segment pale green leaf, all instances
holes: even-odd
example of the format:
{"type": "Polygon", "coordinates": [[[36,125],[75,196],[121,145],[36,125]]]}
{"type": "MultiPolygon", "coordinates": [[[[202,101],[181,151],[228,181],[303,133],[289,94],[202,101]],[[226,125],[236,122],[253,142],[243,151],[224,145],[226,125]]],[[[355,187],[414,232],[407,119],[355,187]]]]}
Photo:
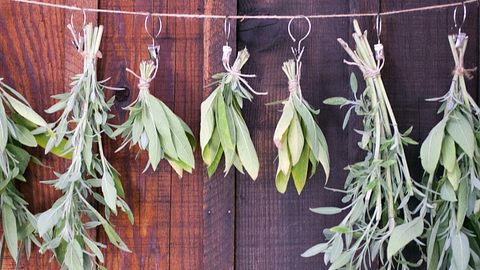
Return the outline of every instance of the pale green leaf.
{"type": "Polygon", "coordinates": [[[422,235],[424,227],[424,223],[423,218],[418,217],[407,223],[402,224],[395,227],[391,234],[388,242],[387,251],[387,256],[389,259],[402,249],[409,243],[422,235]]]}
{"type": "Polygon", "coordinates": [[[469,240],[467,236],[462,232],[458,232],[452,237],[451,242],[451,247],[453,255],[452,259],[453,263],[456,267],[455,269],[458,270],[464,270],[468,269],[468,267],[470,256],[470,249],[469,240]]]}
{"type": "Polygon", "coordinates": [[[5,96],[16,112],[28,120],[39,126],[44,127],[48,125],[45,120],[32,109],[28,106],[7,94],[5,94],[5,96]]]}
{"type": "Polygon", "coordinates": [[[328,247],[328,243],[320,243],[310,248],[304,252],[301,256],[304,257],[312,257],[319,254],[320,253],[324,252],[328,247]]]}
{"type": "Polygon", "coordinates": [[[10,206],[4,203],[2,205],[2,217],[3,231],[9,252],[13,259],[17,262],[18,254],[18,243],[17,226],[15,214],[10,206]]]}
{"type": "Polygon", "coordinates": [[[442,150],[441,156],[443,165],[447,170],[448,171],[453,171],[455,166],[456,160],[456,152],[455,143],[453,139],[448,135],[445,135],[442,145],[442,150]]]}
{"type": "Polygon", "coordinates": [[[289,99],[285,104],[283,111],[275,130],[274,137],[274,143],[275,143],[278,148],[280,143],[280,142],[287,131],[293,118],[294,114],[294,108],[292,103],[291,103],[289,99]]]}
{"type": "Polygon", "coordinates": [[[102,178],[102,185],[101,187],[105,202],[110,209],[114,212],[116,212],[116,208],[117,194],[116,190],[112,176],[108,172],[104,172],[104,174],[102,178]]]}
{"type": "Polygon", "coordinates": [[[292,170],[292,174],[294,181],[295,186],[299,195],[300,195],[305,185],[308,174],[308,168],[310,151],[308,146],[304,146],[302,152],[301,157],[297,163],[297,164],[293,166],[292,170]]]}
{"type": "Polygon", "coordinates": [[[283,194],[285,193],[287,189],[288,183],[290,176],[290,172],[287,172],[287,174],[285,174],[280,170],[278,170],[276,176],[276,185],[277,191],[283,194]]]}
{"type": "Polygon", "coordinates": [[[206,100],[202,102],[201,107],[201,116],[200,139],[200,144],[202,151],[203,151],[210,139],[213,133],[215,125],[213,106],[213,102],[214,103],[219,91],[215,90],[206,100]]]}
{"type": "Polygon", "coordinates": [[[258,157],[249,133],[247,126],[244,121],[242,117],[237,110],[234,114],[234,118],[236,127],[237,135],[237,149],[238,155],[245,169],[252,179],[254,180],[257,178],[259,171],[259,162],[258,157]]]}
{"type": "Polygon", "coordinates": [[[421,162],[424,169],[430,174],[434,174],[436,168],[440,157],[441,152],[441,148],[444,135],[445,125],[446,127],[446,121],[442,120],[432,129],[422,145],[420,151],[421,162]]]}
{"type": "Polygon", "coordinates": [[[82,249],[80,245],[77,240],[74,240],[68,244],[63,262],[66,267],[70,270],[83,270],[83,254],[82,249]]]}
{"type": "MultiPolygon", "coordinates": [[[[216,125],[219,135],[222,146],[225,152],[228,150],[232,150],[232,154],[235,147],[232,141],[231,134],[229,127],[228,119],[227,114],[227,110],[224,99],[223,95],[220,94],[217,100],[217,104],[215,112],[216,120],[216,125]]],[[[232,159],[233,161],[233,156],[232,159]]]]}
{"type": "Polygon", "coordinates": [[[338,214],[342,212],[342,210],[341,208],[333,207],[321,207],[317,208],[310,208],[310,212],[311,211],[315,213],[323,215],[333,215],[338,214]]]}
{"type": "Polygon", "coordinates": [[[288,147],[290,151],[291,162],[293,166],[298,162],[302,154],[303,147],[304,143],[304,138],[300,122],[296,113],[295,113],[290,125],[288,133],[288,147]]]}
{"type": "Polygon", "coordinates": [[[451,115],[446,127],[447,131],[453,139],[463,150],[469,157],[473,157],[474,152],[475,148],[475,139],[472,128],[470,124],[466,118],[460,113],[456,113],[451,115]]]}

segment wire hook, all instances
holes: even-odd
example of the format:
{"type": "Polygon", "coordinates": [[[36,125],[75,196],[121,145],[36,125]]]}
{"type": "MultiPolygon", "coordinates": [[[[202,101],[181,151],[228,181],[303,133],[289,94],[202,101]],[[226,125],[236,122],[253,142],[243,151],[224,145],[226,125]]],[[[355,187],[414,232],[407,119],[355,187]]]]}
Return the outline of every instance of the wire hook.
{"type": "MultiPolygon", "coordinates": [[[[162,31],[163,26],[162,21],[160,16],[158,16],[159,25],[159,29],[157,33],[154,35],[148,30],[148,20],[151,16],[151,12],[146,16],[144,26],[147,33],[152,40],[152,44],[148,46],[148,49],[151,60],[156,61],[158,57],[160,49],[160,45],[156,45],[155,43],[156,37],[157,39],[162,31]]],[[[155,28],[155,26],[152,27],[155,28]]]]}
{"type": "Polygon", "coordinates": [[[382,19],[379,11],[376,16],[376,26],[375,26],[377,37],[378,44],[382,43],[381,42],[380,35],[381,37],[382,31],[382,19]]]}
{"type": "MultiPolygon", "coordinates": [[[[298,62],[301,58],[303,54],[305,48],[306,47],[302,46],[302,42],[310,35],[312,27],[311,22],[309,18],[305,16],[302,17],[307,21],[308,25],[308,30],[306,34],[298,41],[298,44],[296,49],[293,47],[291,48],[294,55],[297,61],[298,62]]],[[[293,36],[291,28],[292,23],[296,18],[297,17],[292,17],[294,18],[291,18],[288,24],[288,31],[289,35],[293,42],[297,41],[295,37],[293,36]]]]}
{"type": "Polygon", "coordinates": [[[453,16],[454,18],[454,25],[457,29],[458,27],[458,32],[459,36],[462,32],[461,33],[462,28],[465,23],[467,14],[467,10],[466,5],[464,0],[462,0],[461,3],[461,4],[463,8],[463,16],[462,20],[460,24],[458,23],[457,18],[458,6],[455,7],[453,16]]]}
{"type": "Polygon", "coordinates": [[[230,37],[231,31],[231,23],[229,19],[229,18],[228,14],[225,18],[224,25],[224,32],[226,40],[226,44],[228,47],[228,42],[230,37]]]}

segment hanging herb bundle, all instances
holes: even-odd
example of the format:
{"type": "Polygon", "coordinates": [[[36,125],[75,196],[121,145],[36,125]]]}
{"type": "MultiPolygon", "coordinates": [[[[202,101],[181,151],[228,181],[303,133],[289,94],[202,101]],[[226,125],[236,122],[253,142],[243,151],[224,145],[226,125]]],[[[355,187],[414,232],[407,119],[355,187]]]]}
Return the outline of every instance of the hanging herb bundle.
{"type": "Polygon", "coordinates": [[[128,120],[115,130],[114,136],[121,134],[125,141],[119,150],[129,144],[132,146],[137,144],[140,150],[148,149],[149,159],[147,166],[151,165],[155,171],[161,159],[165,158],[180,177],[183,175],[183,170],[191,173],[195,162],[193,154],[193,150],[195,146],[195,139],[191,130],[183,120],[172,112],[164,103],[150,93],[149,88],[150,83],[155,76],[157,69],[157,65],[152,61],[143,61],[140,65],[140,76],[136,75],[133,71],[127,70],[140,79],[139,85],[140,90],[138,98],[130,105],[126,109],[130,111],[128,120]]]}
{"type": "Polygon", "coordinates": [[[21,147],[37,147],[37,142],[35,136],[44,136],[38,133],[47,129],[47,122],[33,110],[23,96],[12,88],[5,84],[0,77],[0,200],[3,234],[0,241],[1,248],[0,257],[0,265],[3,260],[5,243],[12,258],[18,263],[20,255],[19,240],[28,258],[31,252],[32,243],[39,244],[35,237],[35,227],[36,221],[35,217],[28,209],[28,204],[24,199],[22,195],[15,185],[17,181],[26,182],[24,175],[29,162],[37,160],[21,147]],[[41,126],[32,132],[32,125],[34,128],[41,126]]]}
{"type": "MultiPolygon", "coordinates": [[[[107,121],[112,117],[109,112],[114,100],[105,101],[104,88],[105,81],[97,81],[96,66],[97,58],[101,56],[99,49],[103,32],[103,26],[94,27],[90,23],[84,27],[83,37],[74,35],[77,48],[84,58],[84,69],[82,73],[73,77],[72,87],[70,92],[54,96],[60,101],[46,111],[52,113],[63,110],[61,116],[55,123],[54,134],[48,143],[47,151],[52,147],[61,143],[59,139],[67,135],[68,140],[64,147],[66,152],[71,151],[72,157],[71,164],[63,174],[56,173],[57,179],[46,182],[64,193],[53,205],[50,209],[38,215],[37,231],[44,241],[40,251],[52,250],[57,259],[64,269],[91,269],[99,263],[104,263],[104,258],[100,248],[107,247],[102,243],[96,242],[90,230],[102,226],[111,242],[116,246],[125,251],[130,251],[113,228],[109,221],[110,213],[117,214],[117,206],[128,214],[129,219],[133,224],[133,217],[125,201],[120,198],[124,192],[117,172],[108,161],[104,153],[102,142],[102,133],[111,136],[113,132],[107,121]],[[105,217],[92,205],[93,201],[105,207],[105,217]],[[96,188],[101,188],[102,194],[97,193],[96,188]]],[[[69,25],[70,30],[74,33],[73,27],[69,25]]]]}
{"type": "Polygon", "coordinates": [[[428,175],[427,187],[433,190],[428,197],[433,208],[430,214],[430,227],[427,231],[427,259],[428,269],[480,269],[480,224],[478,220],[480,212],[480,182],[479,178],[480,162],[480,150],[478,145],[480,121],[479,119],[480,109],[474,100],[467,91],[464,77],[471,78],[473,70],[463,68],[465,50],[469,39],[462,34],[448,37],[456,67],[453,73],[453,79],[448,93],[442,97],[430,100],[443,102],[438,112],[443,114],[443,118],[431,131],[421,147],[421,159],[422,165],[428,175]]]}
{"type": "Polygon", "coordinates": [[[254,91],[248,83],[245,78],[255,77],[255,75],[246,75],[241,73],[241,68],[245,65],[249,58],[249,54],[247,49],[240,51],[232,67],[230,65],[230,59],[232,48],[227,45],[223,47],[223,56],[222,60],[226,72],[215,74],[213,77],[217,86],[207,99],[201,103],[201,118],[200,141],[203,161],[207,164],[209,177],[213,175],[217,168],[223,155],[225,156],[225,168],[224,173],[228,173],[233,164],[242,174],[244,168],[253,180],[257,178],[259,170],[259,164],[258,157],[249,133],[248,128],[243,118],[241,111],[244,99],[252,101],[253,96],[250,92],[257,95],[262,95],[267,94],[254,91]]]}
{"type": "Polygon", "coordinates": [[[349,172],[345,185],[345,190],[339,191],[345,194],[341,201],[348,204],[345,208],[326,207],[310,209],[317,214],[330,215],[348,211],[340,224],[325,231],[327,242],[316,245],[305,252],[302,256],[312,256],[323,252],[326,264],[330,263],[330,269],[371,269],[376,260],[380,260],[381,269],[407,269],[414,264],[408,262],[402,253],[402,249],[413,240],[421,236],[423,229],[423,221],[421,217],[414,218],[414,212],[409,210],[408,203],[410,199],[418,189],[415,188],[410,175],[403,146],[416,143],[408,137],[411,129],[402,134],[399,130],[380,73],[384,60],[381,44],[376,44],[377,62],[375,59],[367,39],[367,34],[361,31],[357,21],[354,21],[354,38],[356,45],[356,51],[351,50],[345,41],[337,39],[354,62],[345,62],[359,67],[365,78],[366,90],[357,97],[357,82],[352,74],[351,85],[355,97],[352,101],[339,97],[327,99],[325,103],[330,105],[351,106],[350,110],[354,110],[357,115],[363,118],[363,131],[358,131],[362,136],[359,147],[366,152],[365,159],[347,167],[349,172]]]}
{"type": "Polygon", "coordinates": [[[302,96],[300,84],[301,62],[292,59],[284,63],[282,68],[289,81],[289,89],[290,95],[288,99],[281,103],[284,105],[282,114],[275,131],[274,138],[274,142],[278,150],[278,157],[279,163],[276,178],[276,186],[278,191],[282,193],[286,191],[290,175],[292,175],[298,194],[301,193],[305,185],[310,166],[310,176],[313,176],[316,171],[317,163],[321,163],[324,169],[328,181],[329,173],[329,161],[328,146],[324,135],[314,118],[320,111],[313,109],[302,96]]]}

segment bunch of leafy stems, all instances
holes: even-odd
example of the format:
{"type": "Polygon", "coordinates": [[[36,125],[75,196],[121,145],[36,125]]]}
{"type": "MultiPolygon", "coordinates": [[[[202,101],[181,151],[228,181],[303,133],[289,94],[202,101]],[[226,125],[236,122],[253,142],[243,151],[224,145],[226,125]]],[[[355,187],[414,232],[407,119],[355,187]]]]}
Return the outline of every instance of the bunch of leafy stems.
{"type": "MultiPolygon", "coordinates": [[[[376,112],[374,117],[375,131],[375,139],[374,160],[382,160],[380,147],[382,139],[390,137],[394,138],[394,145],[398,150],[400,161],[403,166],[400,169],[398,163],[394,163],[392,168],[386,167],[385,179],[387,187],[388,223],[390,230],[394,229],[396,225],[395,223],[396,211],[394,207],[394,196],[392,192],[393,185],[390,172],[392,169],[396,179],[401,179],[401,172],[406,180],[408,196],[414,196],[414,188],[410,173],[408,168],[401,135],[398,129],[398,125],[390,103],[382,80],[379,75],[379,70],[383,64],[383,60],[379,59],[376,62],[369,45],[366,33],[362,32],[356,20],[354,24],[355,33],[352,35],[357,46],[355,53],[344,40],[338,38],[338,41],[354,61],[354,62],[343,61],[350,65],[355,65],[359,67],[364,75],[369,92],[372,99],[372,106],[379,106],[379,112],[376,112]],[[390,128],[390,127],[393,127],[393,135],[390,128]]],[[[377,196],[377,208],[381,210],[382,206],[381,196],[377,196]]],[[[405,219],[411,219],[410,212],[404,210],[405,219]]],[[[378,184],[376,187],[378,194],[382,193],[378,184]]],[[[400,193],[402,201],[404,194],[400,193]]],[[[382,211],[380,211],[376,214],[380,215],[382,211]]]]}

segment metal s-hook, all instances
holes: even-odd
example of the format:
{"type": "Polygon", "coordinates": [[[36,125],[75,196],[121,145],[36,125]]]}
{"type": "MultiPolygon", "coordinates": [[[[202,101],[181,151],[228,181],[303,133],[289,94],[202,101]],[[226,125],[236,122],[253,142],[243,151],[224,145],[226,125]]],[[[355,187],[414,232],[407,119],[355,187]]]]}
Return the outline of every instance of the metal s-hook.
{"type": "MultiPolygon", "coordinates": [[[[307,21],[308,25],[308,30],[307,32],[298,42],[297,48],[291,47],[292,52],[294,55],[297,62],[299,62],[303,54],[305,48],[306,47],[302,46],[302,42],[310,35],[312,27],[311,22],[309,18],[305,16],[302,17],[307,21]]],[[[297,17],[292,17],[294,18],[291,18],[288,24],[288,32],[290,37],[294,43],[298,40],[293,36],[291,28],[292,23],[296,18],[297,17]]]]}
{"type": "Polygon", "coordinates": [[[229,16],[227,16],[225,17],[224,26],[224,32],[226,40],[226,46],[228,46],[228,42],[230,37],[231,31],[231,23],[229,19],[229,16]]]}
{"type": "Polygon", "coordinates": [[[466,20],[467,12],[467,8],[464,0],[461,0],[461,4],[463,8],[463,16],[460,24],[457,20],[458,6],[455,7],[453,16],[454,18],[454,27],[459,29],[458,30],[458,34],[454,36],[455,41],[455,45],[457,48],[461,47],[466,37],[466,33],[462,32],[462,28],[464,25],[466,20]]]}
{"type": "Polygon", "coordinates": [[[380,3],[379,6],[375,21],[375,27],[377,38],[377,44],[374,45],[375,56],[377,61],[385,60],[384,59],[384,47],[382,43],[381,43],[382,25],[382,20],[381,16],[380,3]]]}
{"type": "MultiPolygon", "coordinates": [[[[148,46],[148,49],[151,60],[156,61],[158,57],[160,50],[160,45],[156,45],[155,42],[156,38],[158,38],[161,32],[163,27],[161,18],[162,17],[158,16],[159,25],[159,29],[158,31],[154,36],[148,29],[148,20],[151,16],[150,12],[146,17],[145,20],[144,26],[147,33],[152,40],[152,44],[148,46]]],[[[152,27],[155,28],[155,26],[152,27]]]]}

